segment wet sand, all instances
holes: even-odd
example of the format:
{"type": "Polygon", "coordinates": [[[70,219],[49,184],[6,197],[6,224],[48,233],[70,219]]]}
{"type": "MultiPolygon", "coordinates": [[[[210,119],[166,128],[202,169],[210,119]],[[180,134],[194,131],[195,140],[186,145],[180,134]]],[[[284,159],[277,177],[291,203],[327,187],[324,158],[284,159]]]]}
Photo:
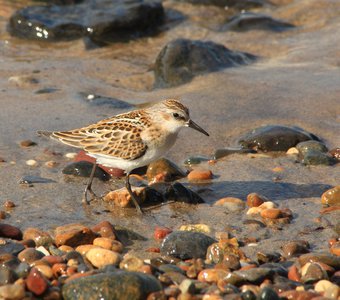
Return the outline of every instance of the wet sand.
{"type": "MultiPolygon", "coordinates": [[[[202,19],[202,7],[165,1],[164,6],[173,10],[168,16],[169,29],[157,36],[86,51],[83,41],[62,42],[53,44],[32,42],[10,37],[6,31],[6,20],[21,3],[17,2],[0,0],[2,10],[0,16],[0,44],[1,62],[0,85],[0,156],[7,161],[0,164],[0,202],[11,199],[16,205],[6,222],[21,228],[34,227],[51,230],[60,225],[75,222],[91,225],[103,220],[135,230],[149,238],[156,224],[178,229],[182,224],[201,223],[209,225],[215,231],[229,230],[238,237],[253,236],[260,239],[257,249],[243,249],[251,256],[258,250],[269,248],[275,250],[287,239],[307,239],[315,250],[328,249],[327,240],[335,235],[336,213],[320,217],[321,194],[330,187],[339,184],[339,166],[316,166],[306,167],[285,156],[274,158],[233,155],[208,166],[216,177],[205,185],[188,185],[194,190],[198,191],[208,204],[190,206],[182,204],[162,206],[141,217],[136,215],[134,209],[119,209],[98,201],[85,208],[81,205],[81,196],[86,180],[81,178],[70,179],[61,174],[61,170],[69,161],[62,156],[54,158],[61,164],[53,169],[45,168],[44,163],[51,159],[43,153],[46,148],[62,154],[75,150],[36,136],[36,130],[62,130],[80,127],[123,111],[105,106],[90,105],[79,97],[80,92],[93,93],[123,100],[134,104],[171,98],[179,98],[191,108],[192,118],[212,135],[208,139],[188,129],[182,131],[179,139],[167,157],[181,165],[188,156],[195,155],[211,156],[216,149],[234,145],[242,134],[260,125],[277,124],[298,126],[322,138],[330,149],[340,145],[339,105],[340,87],[340,18],[338,14],[340,4],[335,1],[277,1],[280,6],[262,7],[259,11],[295,24],[298,28],[280,33],[256,30],[247,32],[216,32],[210,28],[219,25],[202,19]],[[197,77],[189,83],[175,88],[152,89],[153,77],[152,66],[163,45],[177,37],[211,40],[234,50],[245,51],[262,57],[257,63],[246,67],[230,68],[197,77]],[[254,232],[243,224],[246,213],[228,213],[224,209],[209,206],[221,197],[232,196],[244,199],[251,192],[261,193],[281,206],[290,208],[294,214],[292,223],[279,232],[267,228],[254,232]],[[53,183],[37,183],[31,188],[20,186],[18,182],[24,175],[34,175],[52,179],[53,183]],[[11,76],[31,76],[39,82],[19,86],[8,80],[11,76]],[[19,141],[27,139],[37,142],[37,146],[26,149],[19,147],[19,141]],[[56,92],[44,94],[34,93],[41,88],[57,88],[56,92]],[[32,158],[39,162],[38,167],[28,167],[25,162],[32,158]],[[278,165],[284,170],[277,175],[272,169],[278,165]],[[280,181],[272,180],[279,175],[280,181]],[[316,231],[321,223],[323,229],[316,231]],[[190,16],[182,20],[183,15],[190,16]]],[[[95,181],[94,189],[100,193],[123,186],[123,181],[116,180],[109,183],[95,181]]],[[[137,245],[134,250],[142,249],[153,240],[137,245]]],[[[214,15],[217,10],[213,8],[210,13],[214,15]]]]}

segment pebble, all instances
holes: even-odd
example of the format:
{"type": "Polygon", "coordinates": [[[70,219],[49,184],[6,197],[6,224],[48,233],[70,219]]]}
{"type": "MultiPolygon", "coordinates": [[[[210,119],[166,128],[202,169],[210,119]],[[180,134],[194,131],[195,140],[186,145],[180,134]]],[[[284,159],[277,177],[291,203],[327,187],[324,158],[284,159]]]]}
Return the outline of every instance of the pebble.
{"type": "Polygon", "coordinates": [[[41,296],[47,289],[48,288],[48,284],[46,278],[36,269],[38,268],[33,267],[30,272],[27,278],[26,283],[27,289],[32,292],[37,296],[41,296]]]}
{"type": "Polygon", "coordinates": [[[308,262],[320,262],[330,266],[337,269],[340,269],[340,257],[333,255],[329,253],[309,253],[305,254],[302,254],[298,259],[298,260],[301,265],[305,265],[308,262]]]}
{"type": "Polygon", "coordinates": [[[154,238],[157,240],[163,240],[166,236],[172,232],[172,230],[170,228],[157,226],[154,231],[154,238]]]}
{"type": "Polygon", "coordinates": [[[65,156],[67,158],[72,160],[76,158],[74,157],[76,157],[78,153],[74,152],[68,152],[70,153],[66,153],[65,156]]]}
{"type": "Polygon", "coordinates": [[[34,167],[38,165],[38,162],[36,160],[32,159],[28,160],[27,159],[26,163],[29,167],[30,166],[34,167]]]}
{"type": "Polygon", "coordinates": [[[339,241],[335,243],[330,247],[330,252],[335,255],[338,256],[340,256],[340,241],[339,241]]]}
{"type": "Polygon", "coordinates": [[[23,236],[22,231],[18,228],[9,224],[1,223],[0,226],[0,237],[8,238],[16,240],[21,240],[23,236]]]}
{"type": "Polygon", "coordinates": [[[317,282],[314,287],[315,291],[318,292],[322,293],[324,297],[332,299],[338,299],[338,296],[340,296],[340,290],[339,286],[327,280],[321,280],[317,282]]]}
{"type": "Polygon", "coordinates": [[[93,248],[88,251],[87,251],[85,255],[92,265],[98,268],[101,268],[107,265],[113,264],[114,265],[118,265],[121,259],[120,254],[106,249],[97,248],[93,248]]]}
{"type": "Polygon", "coordinates": [[[241,210],[245,209],[245,202],[238,198],[230,197],[226,197],[216,201],[214,204],[214,206],[220,206],[225,207],[228,211],[233,212],[241,211],[241,210]]]}
{"type": "Polygon", "coordinates": [[[98,234],[102,237],[107,238],[114,240],[116,239],[116,232],[114,227],[110,222],[106,221],[103,221],[99,223],[92,227],[92,231],[93,231],[98,234]]]}
{"type": "Polygon", "coordinates": [[[314,135],[296,127],[291,127],[279,125],[268,125],[260,127],[254,129],[239,139],[239,144],[244,148],[256,150],[260,150],[264,152],[275,151],[287,151],[289,148],[294,147],[300,142],[311,140],[318,140],[318,138],[314,135]]]}
{"type": "Polygon", "coordinates": [[[1,299],[12,300],[19,300],[24,299],[25,295],[25,286],[22,284],[7,284],[0,286],[0,297],[1,299]]]}
{"type": "Polygon", "coordinates": [[[57,246],[65,245],[69,246],[74,247],[85,244],[91,244],[96,237],[97,237],[95,233],[89,228],[81,224],[77,223],[72,223],[74,224],[69,224],[57,227],[55,230],[55,241],[57,246]]]}
{"type": "Polygon", "coordinates": [[[24,231],[23,235],[23,239],[26,240],[32,240],[34,241],[36,246],[38,247],[41,246],[48,247],[52,245],[54,241],[53,240],[53,239],[48,232],[45,232],[40,230],[36,228],[28,228],[24,231]]]}
{"type": "Polygon", "coordinates": [[[250,207],[257,207],[264,203],[265,202],[269,200],[265,197],[257,193],[251,193],[247,195],[247,199],[246,202],[249,208],[250,207]]]}
{"type": "Polygon", "coordinates": [[[260,212],[261,217],[266,218],[273,219],[277,219],[281,217],[282,215],[282,213],[280,209],[275,208],[271,208],[269,209],[265,209],[260,212]]]}
{"type": "Polygon", "coordinates": [[[200,169],[195,169],[191,171],[188,175],[188,180],[191,181],[196,181],[209,180],[213,178],[213,174],[212,174],[211,170],[199,168],[200,169]]]}
{"type": "Polygon", "coordinates": [[[272,269],[268,268],[250,268],[252,269],[242,270],[238,270],[233,272],[234,275],[238,276],[245,281],[254,284],[260,284],[262,283],[264,279],[272,279],[274,275],[274,271],[272,269]]]}
{"type": "Polygon", "coordinates": [[[309,252],[309,243],[306,241],[292,241],[285,243],[282,247],[283,255],[286,257],[292,257],[309,252]]]}
{"type": "Polygon", "coordinates": [[[181,231],[202,232],[201,233],[207,234],[211,233],[211,229],[208,225],[204,224],[189,224],[187,225],[181,225],[179,229],[181,231]]]}
{"type": "Polygon", "coordinates": [[[139,271],[142,267],[144,264],[143,260],[141,260],[141,259],[131,255],[127,255],[129,256],[125,256],[123,260],[120,262],[119,267],[120,269],[128,271],[139,271]]]}
{"type": "Polygon", "coordinates": [[[83,244],[85,245],[81,245],[77,247],[76,248],[75,250],[81,254],[84,255],[85,255],[89,250],[94,249],[102,248],[93,244],[83,244]]]}
{"type": "Polygon", "coordinates": [[[157,175],[162,174],[162,181],[174,181],[174,180],[182,178],[186,176],[186,173],[179,167],[173,162],[165,158],[162,158],[150,163],[147,169],[146,175],[149,182],[156,182],[155,180],[157,175]]]}
{"type": "MultiPolygon", "coordinates": [[[[85,161],[77,161],[79,162],[74,162],[69,164],[65,167],[63,168],[62,173],[68,175],[78,176],[83,177],[90,177],[91,172],[93,168],[93,164],[89,162],[85,161]]],[[[99,167],[97,167],[94,176],[102,181],[106,181],[110,179],[110,175],[102,169],[99,167]]]]}
{"type": "Polygon", "coordinates": [[[75,279],[65,284],[62,289],[62,295],[65,300],[82,299],[96,299],[99,294],[102,299],[118,299],[122,300],[137,299],[146,299],[150,293],[160,291],[163,287],[156,278],[152,276],[138,272],[119,271],[119,272],[99,274],[75,279]]]}
{"type": "Polygon", "coordinates": [[[222,269],[204,269],[206,270],[202,270],[198,275],[197,279],[200,281],[212,283],[212,282],[216,283],[220,280],[222,280],[226,277],[229,276],[230,272],[222,269]]]}
{"type": "Polygon", "coordinates": [[[36,261],[39,260],[44,257],[44,254],[43,254],[39,251],[33,248],[26,248],[25,250],[21,251],[18,255],[18,259],[23,262],[27,262],[30,265],[36,261]]]}
{"type": "Polygon", "coordinates": [[[327,273],[321,268],[320,264],[307,262],[301,269],[301,281],[305,283],[314,283],[322,279],[328,279],[327,273]]]}
{"type": "Polygon", "coordinates": [[[323,205],[332,206],[339,206],[340,204],[340,185],[339,185],[324,192],[321,197],[321,202],[323,205]]]}
{"type": "Polygon", "coordinates": [[[42,274],[47,278],[50,279],[53,277],[53,272],[51,267],[47,265],[35,265],[35,268],[42,274]]]}
{"type": "Polygon", "coordinates": [[[165,237],[163,241],[160,249],[162,255],[167,255],[175,257],[182,259],[199,258],[204,258],[206,254],[208,247],[216,241],[208,236],[204,234],[199,232],[181,231],[174,231],[165,237]]]}
{"type": "Polygon", "coordinates": [[[54,161],[50,160],[52,161],[49,161],[45,162],[45,164],[44,165],[49,168],[54,168],[58,166],[59,164],[58,162],[54,161]]]}
{"type": "MultiPolygon", "coordinates": [[[[125,187],[123,188],[108,192],[103,198],[105,200],[103,201],[112,202],[117,206],[125,208],[126,207],[133,207],[134,205],[132,201],[131,197],[127,189],[125,187]]],[[[138,198],[142,203],[145,199],[145,192],[146,188],[144,187],[132,187],[133,192],[138,198]]]]}
{"type": "Polygon", "coordinates": [[[288,155],[295,155],[299,154],[299,150],[295,147],[292,147],[290,148],[286,151],[287,156],[288,155]]]}
{"type": "Polygon", "coordinates": [[[329,154],[334,158],[338,160],[340,160],[340,148],[338,147],[339,148],[334,148],[329,151],[329,154]]]}
{"type": "Polygon", "coordinates": [[[20,146],[24,148],[33,147],[31,146],[35,146],[38,144],[31,140],[24,140],[20,142],[20,146]]]}

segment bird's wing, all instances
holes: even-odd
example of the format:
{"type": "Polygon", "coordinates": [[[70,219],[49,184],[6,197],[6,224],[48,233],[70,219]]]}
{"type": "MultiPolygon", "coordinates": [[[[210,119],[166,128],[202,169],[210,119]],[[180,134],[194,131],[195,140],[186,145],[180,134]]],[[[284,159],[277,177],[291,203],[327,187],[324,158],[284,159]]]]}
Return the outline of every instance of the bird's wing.
{"type": "Polygon", "coordinates": [[[95,154],[101,154],[123,159],[128,160],[133,160],[142,156],[147,151],[147,146],[143,141],[141,137],[142,128],[141,128],[127,119],[107,119],[90,126],[69,131],[53,132],[50,135],[51,138],[56,139],[66,144],[74,147],[81,148],[87,152],[95,154]]]}

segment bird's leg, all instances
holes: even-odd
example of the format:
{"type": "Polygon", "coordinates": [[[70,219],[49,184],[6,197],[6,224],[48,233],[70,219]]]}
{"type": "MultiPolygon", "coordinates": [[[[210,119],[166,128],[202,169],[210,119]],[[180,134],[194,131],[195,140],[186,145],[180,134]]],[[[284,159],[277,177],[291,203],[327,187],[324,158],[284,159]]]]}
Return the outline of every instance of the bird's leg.
{"type": "Polygon", "coordinates": [[[93,180],[97,165],[98,164],[94,163],[91,172],[88,183],[84,191],[83,197],[82,200],[83,203],[89,204],[90,201],[87,198],[87,193],[88,191],[91,195],[91,200],[94,200],[92,199],[97,198],[96,194],[93,192],[92,188],[92,184],[93,180]]]}
{"type": "Polygon", "coordinates": [[[126,188],[128,191],[134,204],[136,208],[138,213],[143,214],[143,210],[142,209],[138,203],[138,202],[135,195],[132,191],[130,182],[129,181],[130,172],[128,172],[126,176],[126,188]]]}

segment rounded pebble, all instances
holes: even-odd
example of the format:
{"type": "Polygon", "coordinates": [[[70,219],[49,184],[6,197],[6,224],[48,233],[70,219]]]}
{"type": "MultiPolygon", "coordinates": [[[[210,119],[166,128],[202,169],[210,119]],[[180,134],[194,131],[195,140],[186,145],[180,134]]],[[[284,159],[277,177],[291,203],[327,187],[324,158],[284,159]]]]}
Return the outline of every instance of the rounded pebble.
{"type": "Polygon", "coordinates": [[[98,268],[101,268],[107,265],[114,264],[112,265],[117,265],[120,261],[120,255],[117,253],[106,249],[96,248],[95,249],[91,249],[85,254],[86,258],[90,261],[92,265],[98,268]]]}
{"type": "Polygon", "coordinates": [[[29,166],[37,166],[38,164],[38,162],[36,160],[32,159],[28,160],[27,159],[26,164],[29,166]]]}
{"type": "Polygon", "coordinates": [[[321,197],[321,202],[323,205],[332,206],[336,206],[340,205],[340,186],[336,186],[336,187],[330,189],[323,193],[321,197]]]}
{"type": "Polygon", "coordinates": [[[188,180],[191,181],[209,180],[213,178],[213,175],[211,171],[206,169],[193,169],[188,175],[188,180]]]}
{"type": "Polygon", "coordinates": [[[280,218],[282,214],[281,215],[281,210],[276,208],[272,208],[270,209],[266,209],[262,210],[260,214],[262,218],[276,219],[280,218]]]}
{"type": "Polygon", "coordinates": [[[340,290],[339,286],[327,280],[321,280],[316,283],[314,288],[316,292],[320,292],[323,293],[323,296],[326,297],[333,299],[337,299],[340,294],[340,290]]]}
{"type": "Polygon", "coordinates": [[[27,289],[32,292],[36,295],[39,296],[41,295],[47,290],[48,286],[47,280],[44,277],[37,269],[36,267],[32,268],[27,278],[26,283],[27,289]]]}

